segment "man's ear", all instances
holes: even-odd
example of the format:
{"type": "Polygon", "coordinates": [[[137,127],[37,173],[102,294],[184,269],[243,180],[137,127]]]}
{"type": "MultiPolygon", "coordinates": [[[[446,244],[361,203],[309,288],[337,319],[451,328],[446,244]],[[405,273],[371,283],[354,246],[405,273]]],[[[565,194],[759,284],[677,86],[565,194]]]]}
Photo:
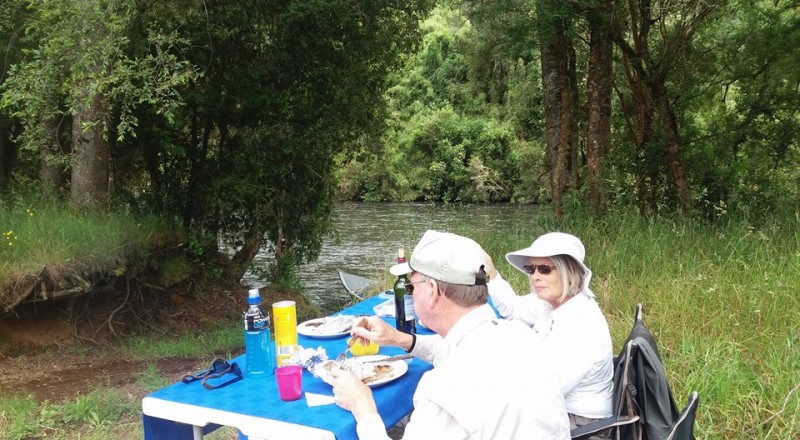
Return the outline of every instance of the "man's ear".
{"type": "Polygon", "coordinates": [[[439,289],[440,285],[439,287],[437,280],[431,279],[428,281],[433,284],[431,286],[433,290],[431,295],[429,297],[429,301],[432,306],[436,305],[445,298],[439,289]]]}

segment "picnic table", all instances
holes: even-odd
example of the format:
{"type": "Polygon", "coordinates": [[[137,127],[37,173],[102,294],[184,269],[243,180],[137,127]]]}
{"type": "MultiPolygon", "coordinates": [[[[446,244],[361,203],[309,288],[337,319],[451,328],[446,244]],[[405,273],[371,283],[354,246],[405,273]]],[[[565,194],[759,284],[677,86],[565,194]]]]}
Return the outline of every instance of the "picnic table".
{"type": "MultiPolygon", "coordinates": [[[[304,396],[295,401],[286,402],[279,399],[275,377],[259,379],[248,377],[245,370],[243,379],[221,388],[210,390],[202,387],[200,381],[189,383],[178,382],[147,395],[142,401],[144,440],[162,440],[201,439],[204,435],[222,426],[233,426],[250,439],[291,440],[299,439],[344,440],[357,439],[355,420],[349,412],[340,408],[334,403],[312,406],[308,397],[333,396],[331,386],[304,370],[302,379],[304,396]]],[[[378,409],[388,429],[396,424],[413,410],[412,398],[421,376],[433,366],[417,358],[409,362],[406,373],[392,381],[373,388],[373,394],[378,409]]],[[[332,358],[345,349],[348,335],[328,338],[321,338],[298,335],[298,344],[306,348],[323,347],[332,358]]],[[[359,315],[373,315],[373,308],[387,300],[386,295],[376,295],[334,314],[359,315]]],[[[392,356],[405,353],[402,349],[395,347],[381,347],[378,354],[392,356]]],[[[230,360],[245,369],[245,354],[230,360]]],[[[430,334],[430,330],[420,327],[419,334],[430,334]]],[[[386,321],[394,325],[394,318],[386,317],[386,321]]]]}

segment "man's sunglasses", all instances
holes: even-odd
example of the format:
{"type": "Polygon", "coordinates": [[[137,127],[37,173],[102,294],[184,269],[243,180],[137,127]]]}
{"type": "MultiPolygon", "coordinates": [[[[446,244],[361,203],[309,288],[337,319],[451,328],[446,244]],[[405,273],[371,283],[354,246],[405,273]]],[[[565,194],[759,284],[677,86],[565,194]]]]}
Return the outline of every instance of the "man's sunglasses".
{"type": "Polygon", "coordinates": [[[532,275],[538,270],[540,274],[545,275],[550,274],[552,270],[556,269],[556,266],[544,265],[523,265],[523,269],[527,274],[532,275]]]}
{"type": "Polygon", "coordinates": [[[181,380],[184,383],[190,383],[198,380],[202,380],[202,386],[207,389],[214,389],[223,387],[243,379],[242,371],[236,362],[230,363],[222,359],[216,358],[209,369],[193,374],[183,376],[181,380]],[[234,377],[224,382],[215,384],[209,381],[224,376],[229,373],[233,373],[234,377]]]}
{"type": "Polygon", "coordinates": [[[404,286],[405,291],[410,295],[413,295],[414,289],[414,284],[421,283],[428,281],[429,280],[424,280],[422,281],[405,283],[404,286]]]}

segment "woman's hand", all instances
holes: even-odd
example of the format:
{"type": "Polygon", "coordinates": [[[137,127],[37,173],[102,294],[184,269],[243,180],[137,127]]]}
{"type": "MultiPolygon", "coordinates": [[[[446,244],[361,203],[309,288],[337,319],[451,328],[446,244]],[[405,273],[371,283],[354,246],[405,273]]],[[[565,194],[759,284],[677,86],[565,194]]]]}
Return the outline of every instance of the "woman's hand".
{"type": "Polygon", "coordinates": [[[493,263],[491,256],[484,250],[483,250],[485,261],[485,269],[490,280],[494,279],[498,273],[493,263]]]}

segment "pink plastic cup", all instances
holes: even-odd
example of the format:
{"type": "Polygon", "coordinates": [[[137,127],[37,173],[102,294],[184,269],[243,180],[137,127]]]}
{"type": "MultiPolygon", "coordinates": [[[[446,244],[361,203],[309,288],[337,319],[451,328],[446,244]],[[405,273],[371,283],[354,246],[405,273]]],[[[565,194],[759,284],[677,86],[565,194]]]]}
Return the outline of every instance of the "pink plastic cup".
{"type": "Polygon", "coordinates": [[[275,375],[280,398],[284,401],[291,401],[299,399],[302,393],[302,367],[298,365],[289,365],[287,366],[280,367],[275,370],[275,375]]]}

